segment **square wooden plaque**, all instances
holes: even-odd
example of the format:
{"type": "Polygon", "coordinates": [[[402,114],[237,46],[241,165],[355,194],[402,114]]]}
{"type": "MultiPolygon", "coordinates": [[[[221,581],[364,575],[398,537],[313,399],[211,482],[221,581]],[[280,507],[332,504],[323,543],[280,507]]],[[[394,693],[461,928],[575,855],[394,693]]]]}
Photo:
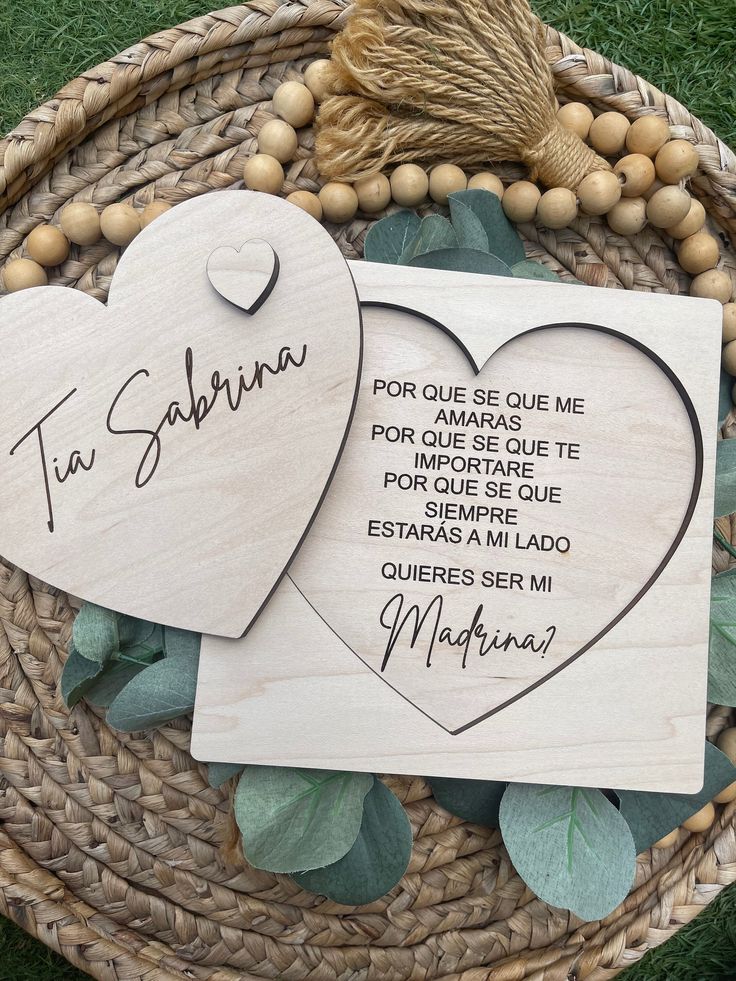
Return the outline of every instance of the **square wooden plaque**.
{"type": "Polygon", "coordinates": [[[364,347],[360,390],[348,440],[326,499],[287,576],[245,638],[203,637],[191,752],[200,760],[404,773],[693,793],[702,787],[708,644],[710,565],[720,346],[720,306],[713,301],[357,263],[351,269],[363,307],[364,347]]]}

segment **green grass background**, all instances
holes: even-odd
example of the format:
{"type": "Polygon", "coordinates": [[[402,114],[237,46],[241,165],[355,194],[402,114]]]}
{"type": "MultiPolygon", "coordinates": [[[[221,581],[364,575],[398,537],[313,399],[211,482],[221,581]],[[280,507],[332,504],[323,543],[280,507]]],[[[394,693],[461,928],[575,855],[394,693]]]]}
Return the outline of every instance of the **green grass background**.
{"type": "MultiPolygon", "coordinates": [[[[685,104],[729,144],[736,145],[736,0],[537,0],[533,4],[541,17],[583,44],[632,69],[685,104]]],[[[0,132],[10,130],[28,111],[82,71],[115,54],[146,35],[207,12],[213,4],[183,0],[0,0],[0,132]]],[[[676,937],[625,973],[626,981],[734,981],[736,977],[736,886],[726,891],[676,937]]],[[[71,981],[85,976],[13,925],[0,919],[0,981],[71,981]]]]}

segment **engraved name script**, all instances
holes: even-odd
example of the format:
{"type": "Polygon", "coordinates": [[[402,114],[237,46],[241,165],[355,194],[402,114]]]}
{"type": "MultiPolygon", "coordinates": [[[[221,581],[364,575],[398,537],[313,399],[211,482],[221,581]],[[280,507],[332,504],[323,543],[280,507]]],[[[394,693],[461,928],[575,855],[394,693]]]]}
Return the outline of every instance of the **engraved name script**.
{"type": "MultiPolygon", "coordinates": [[[[194,378],[194,356],[191,348],[187,347],[184,356],[184,379],[186,390],[185,398],[171,401],[160,416],[147,426],[130,426],[120,422],[130,404],[135,408],[140,389],[152,376],[147,368],[138,368],[124,381],[112,399],[105,420],[105,427],[110,435],[144,438],[144,447],[134,478],[135,487],[141,489],[152,479],[159,465],[163,449],[163,434],[180,424],[190,424],[198,431],[217,403],[225,402],[230,411],[237,412],[244,405],[244,396],[263,387],[266,379],[303,366],[308,355],[306,343],[296,355],[289,346],[283,346],[272,361],[255,361],[248,366],[240,365],[231,378],[219,370],[213,371],[202,391],[198,391],[194,378]]],[[[91,471],[96,462],[97,448],[85,452],[75,448],[63,464],[44,441],[44,424],[79,393],[75,386],[39,418],[10,448],[9,455],[13,457],[22,446],[32,447],[35,441],[39,468],[38,472],[45,490],[48,532],[53,533],[55,524],[52,490],[54,483],[62,484],[73,475],[91,471]]]]}

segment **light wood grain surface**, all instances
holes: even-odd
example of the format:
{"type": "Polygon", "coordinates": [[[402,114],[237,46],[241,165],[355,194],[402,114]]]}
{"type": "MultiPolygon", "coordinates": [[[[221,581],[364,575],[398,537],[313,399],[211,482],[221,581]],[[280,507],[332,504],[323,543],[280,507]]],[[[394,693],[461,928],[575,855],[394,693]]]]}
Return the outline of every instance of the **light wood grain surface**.
{"type": "Polygon", "coordinates": [[[364,308],[365,357],[356,417],[334,483],[290,574],[246,638],[233,642],[204,638],[193,740],[194,753],[201,759],[686,791],[702,785],[713,477],[719,349],[719,308],[710,302],[353,263],[361,301],[419,310],[444,328],[398,309],[364,308]],[[446,494],[436,477],[477,482],[451,485],[446,494]],[[454,448],[423,446],[440,435],[454,448]],[[452,458],[444,462],[415,456],[440,452],[452,458]],[[514,473],[513,462],[534,464],[514,473]],[[491,644],[512,637],[505,650],[491,644]]]}
{"type": "Polygon", "coordinates": [[[107,307],[72,289],[47,287],[11,295],[0,302],[3,355],[0,390],[0,445],[2,457],[0,553],[32,574],[88,600],[146,619],[228,636],[239,636],[255,617],[300,543],[330,478],[348,426],[358,378],[361,347],[360,317],[353,280],[338,249],[318,222],[278,198],[236,190],[184,202],[149,226],[126,251],[115,274],[107,307]],[[279,257],[278,279],[263,305],[251,317],[219,295],[207,278],[207,258],[218,248],[240,249],[246,241],[263,238],[279,257]],[[51,411],[41,426],[53,518],[51,531],[37,425],[51,411]]]}

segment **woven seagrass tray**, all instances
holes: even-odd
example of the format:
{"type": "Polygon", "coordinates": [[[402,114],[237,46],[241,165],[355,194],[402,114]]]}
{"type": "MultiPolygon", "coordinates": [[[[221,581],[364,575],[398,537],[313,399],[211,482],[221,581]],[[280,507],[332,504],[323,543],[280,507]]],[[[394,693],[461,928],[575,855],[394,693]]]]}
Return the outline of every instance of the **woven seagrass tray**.
{"type": "MultiPolygon", "coordinates": [[[[117,734],[84,703],[68,713],[57,689],[75,610],[67,597],[7,563],[0,566],[0,911],[79,967],[105,981],[272,978],[501,981],[611,978],[686,922],[736,877],[736,802],[720,810],[707,834],[682,835],[680,849],[645,853],[639,858],[636,888],[621,906],[603,922],[583,923],[564,911],[548,907],[532,895],[512,869],[498,832],[463,823],[438,807],[423,779],[386,778],[407,809],[416,841],[408,874],[389,896],[366,907],[349,910],[299,890],[289,879],[225,862],[220,846],[228,831],[228,796],[207,786],[205,770],[188,755],[189,727],[185,720],[139,736],[117,734]]],[[[237,184],[261,124],[270,118],[270,96],[283,79],[296,76],[310,59],[324,55],[350,10],[346,0],[255,0],[154,35],[70,83],[54,99],[33,111],[0,145],[0,264],[21,254],[29,232],[40,222],[54,221],[69,200],[90,201],[101,207],[122,199],[141,207],[156,196],[172,203],[237,184]]],[[[736,159],[688,110],[634,75],[549,29],[548,50],[560,98],[587,101],[597,110],[616,109],[631,117],[653,111],[668,118],[674,134],[696,143],[702,167],[692,184],[721,240],[726,268],[736,277],[736,159]]],[[[687,291],[688,282],[667,241],[650,228],[630,240],[615,236],[600,218],[580,218],[560,233],[521,225],[530,257],[592,285],[662,292],[687,291]]],[[[73,252],[54,280],[105,300],[119,252],[104,241],[73,252]]],[[[288,169],[286,191],[317,188],[310,131],[302,131],[298,158],[288,169]]],[[[360,257],[366,220],[331,229],[347,257],[360,257]]],[[[707,726],[711,738],[730,721],[729,710],[712,707],[707,726]]],[[[736,542],[732,519],[719,520],[721,534],[736,542]]],[[[729,555],[716,547],[713,568],[726,569],[729,555]]],[[[510,166],[498,172],[509,180],[519,173],[510,166]]],[[[724,434],[736,434],[732,416],[724,434]]]]}

